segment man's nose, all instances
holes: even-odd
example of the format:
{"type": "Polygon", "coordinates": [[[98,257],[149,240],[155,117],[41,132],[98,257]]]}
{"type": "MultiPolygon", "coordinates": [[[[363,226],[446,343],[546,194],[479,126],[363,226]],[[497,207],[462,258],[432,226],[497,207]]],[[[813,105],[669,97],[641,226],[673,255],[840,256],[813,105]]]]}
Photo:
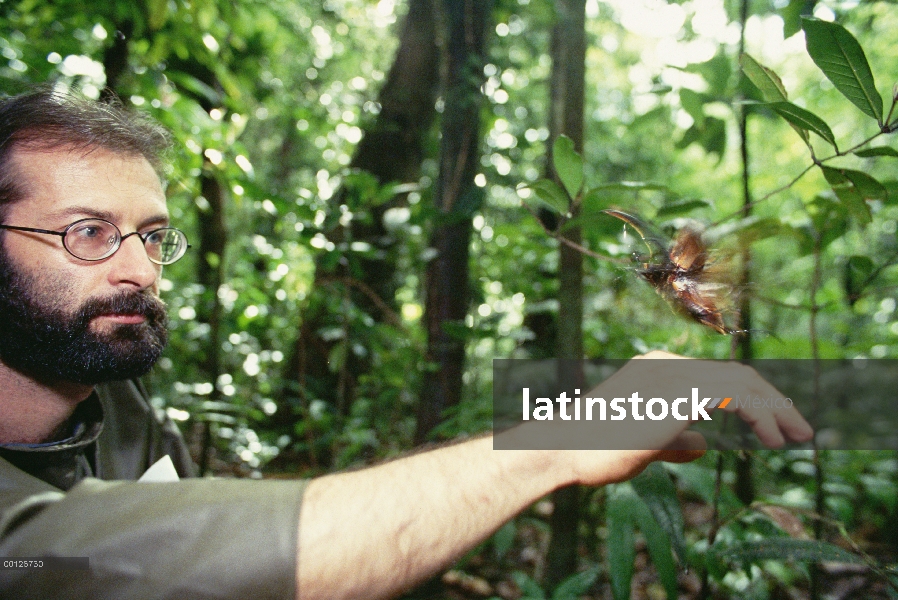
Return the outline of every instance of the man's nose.
{"type": "Polygon", "coordinates": [[[141,290],[152,287],[158,278],[162,267],[150,261],[143,241],[138,234],[134,233],[123,236],[119,248],[110,258],[113,267],[110,273],[111,283],[117,286],[122,285],[134,287],[141,290]]]}

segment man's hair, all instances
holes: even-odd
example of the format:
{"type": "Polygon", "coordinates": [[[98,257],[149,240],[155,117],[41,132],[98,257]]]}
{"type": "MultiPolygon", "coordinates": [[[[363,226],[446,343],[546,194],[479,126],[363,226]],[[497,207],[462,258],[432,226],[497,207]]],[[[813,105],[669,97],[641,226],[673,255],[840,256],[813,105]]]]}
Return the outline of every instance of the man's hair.
{"type": "Polygon", "coordinates": [[[104,149],[122,155],[145,158],[162,178],[166,164],[165,157],[172,144],[167,130],[146,116],[126,110],[118,100],[95,101],[71,92],[54,90],[48,87],[42,87],[24,94],[0,100],[0,223],[7,212],[8,206],[23,199],[27,192],[11,160],[16,150],[37,151],[67,150],[89,152],[96,149],[104,149]]]}

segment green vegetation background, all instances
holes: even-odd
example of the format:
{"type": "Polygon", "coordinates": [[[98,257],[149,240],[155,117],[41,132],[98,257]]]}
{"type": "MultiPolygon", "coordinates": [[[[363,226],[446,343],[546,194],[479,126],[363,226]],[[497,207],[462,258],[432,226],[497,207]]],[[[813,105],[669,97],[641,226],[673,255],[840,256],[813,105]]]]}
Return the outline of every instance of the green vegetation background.
{"type": "MultiPolygon", "coordinates": [[[[424,138],[419,175],[385,185],[349,168],[355,150],[381,109],[378,94],[390,69],[407,5],[387,0],[77,1],[0,1],[0,75],[5,94],[50,80],[97,96],[110,91],[169,126],[176,142],[168,194],[174,224],[206,243],[164,273],[163,287],[172,320],[172,343],[149,381],[158,407],[179,421],[208,474],[309,476],[395,455],[412,447],[427,337],[421,325],[430,233],[438,219],[432,204],[439,149],[439,116],[424,138]],[[395,268],[394,297],[384,298],[357,284],[367,260],[382,260],[384,251],[395,268]],[[346,233],[382,217],[389,244],[346,233]],[[311,312],[326,315],[314,325],[324,351],[297,342],[311,312]],[[330,376],[316,380],[303,366],[314,352],[325,352],[330,376]]],[[[830,160],[830,173],[810,166],[836,152],[817,122],[773,104],[740,75],[740,4],[732,2],[647,3],[646,22],[683,22],[664,42],[636,26],[622,3],[589,1],[587,7],[586,126],[583,154],[584,206],[625,208],[670,234],[688,218],[705,224],[716,248],[733,256],[751,248],[751,276],[739,289],[752,306],[752,354],[762,358],[897,358],[898,196],[894,140],[885,133],[871,144],[890,149],[830,160]],[[729,218],[743,208],[739,118],[744,113],[753,221],[729,218]],[[685,54],[694,61],[667,65],[685,54]]],[[[898,461],[894,452],[780,451],[741,457],[713,453],[695,465],[652,469],[642,480],[583,495],[577,572],[551,591],[544,583],[551,502],[542,502],[505,528],[440,580],[436,597],[741,597],[896,597],[898,542],[898,461]],[[738,486],[752,484],[749,504],[738,486]]],[[[484,431],[490,427],[492,358],[533,356],[540,325],[550,327],[557,307],[557,243],[524,206],[536,204],[531,186],[545,175],[548,146],[549,38],[556,8],[549,0],[498,0],[493,7],[484,76],[480,170],[475,180],[484,200],[472,217],[470,274],[472,297],[467,318],[451,330],[465,342],[464,394],[430,437],[437,440],[484,431]]],[[[814,63],[802,43],[801,14],[841,23],[862,45],[888,113],[897,76],[898,15],[892,2],[790,1],[748,3],[744,51],[780,76],[790,101],[823,120],[839,150],[851,149],[882,129],[858,103],[849,102],[814,63]]],[[[586,257],[584,339],[586,357],[621,358],[658,348],[700,357],[729,358],[733,339],[676,316],[629,266],[586,257]]],[[[583,216],[584,245],[601,255],[627,259],[632,251],[619,222],[593,209],[583,216]]]]}

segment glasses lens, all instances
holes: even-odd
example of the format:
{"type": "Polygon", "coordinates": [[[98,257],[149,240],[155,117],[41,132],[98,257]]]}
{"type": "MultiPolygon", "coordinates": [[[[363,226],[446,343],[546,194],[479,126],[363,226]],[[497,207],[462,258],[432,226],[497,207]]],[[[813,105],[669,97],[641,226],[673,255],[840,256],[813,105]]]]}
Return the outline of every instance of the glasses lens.
{"type": "Polygon", "coordinates": [[[172,228],[164,228],[153,231],[146,235],[145,240],[145,245],[149,258],[153,261],[159,264],[170,264],[181,258],[184,254],[188,246],[186,235],[178,229],[172,228]]]}
{"type": "Polygon", "coordinates": [[[119,246],[121,233],[113,224],[99,219],[84,219],[73,224],[66,230],[63,240],[65,246],[71,254],[84,260],[99,260],[112,254],[119,246]]]}

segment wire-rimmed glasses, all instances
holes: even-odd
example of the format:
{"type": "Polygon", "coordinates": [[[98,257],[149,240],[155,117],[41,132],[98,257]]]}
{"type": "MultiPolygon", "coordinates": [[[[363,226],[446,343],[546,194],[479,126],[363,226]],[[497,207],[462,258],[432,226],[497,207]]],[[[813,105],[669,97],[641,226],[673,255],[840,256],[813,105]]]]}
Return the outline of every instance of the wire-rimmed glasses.
{"type": "Polygon", "coordinates": [[[55,235],[62,237],[63,246],[73,256],[84,261],[99,261],[110,257],[118,250],[125,239],[136,234],[143,243],[150,261],[160,265],[169,265],[180,259],[190,247],[186,235],[181,230],[170,227],[158,228],[145,233],[134,232],[123,235],[117,226],[110,222],[99,218],[85,218],[68,225],[62,232],[49,230],[0,224],[0,229],[55,235]]]}

